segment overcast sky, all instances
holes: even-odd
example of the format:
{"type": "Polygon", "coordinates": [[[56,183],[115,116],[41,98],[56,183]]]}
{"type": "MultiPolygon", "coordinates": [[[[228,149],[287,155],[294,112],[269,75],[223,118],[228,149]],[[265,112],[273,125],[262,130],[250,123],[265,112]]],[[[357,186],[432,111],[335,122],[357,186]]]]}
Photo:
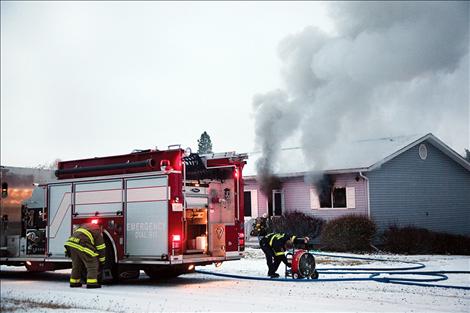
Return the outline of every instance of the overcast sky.
{"type": "MultiPolygon", "coordinates": [[[[337,9],[336,4],[326,5],[320,2],[121,2],[35,2],[1,1],[1,164],[11,166],[35,166],[59,158],[63,160],[128,153],[134,149],[161,148],[174,144],[197,149],[197,139],[204,130],[211,136],[214,150],[246,152],[260,149],[259,138],[254,134],[259,116],[259,99],[276,90],[297,99],[296,76],[302,63],[294,60],[287,50],[303,51],[302,44],[296,45],[311,33],[312,26],[328,40],[313,40],[328,49],[330,55],[336,55],[334,46],[328,38],[358,38],[365,32],[357,21],[370,19],[371,12],[355,8],[337,9]]],[[[449,107],[449,111],[431,111],[425,115],[438,115],[446,124],[426,123],[426,131],[434,133],[460,153],[469,146],[468,39],[453,68],[445,67],[445,73],[461,72],[458,77],[465,77],[464,85],[449,107]]],[[[306,68],[313,68],[318,77],[330,79],[332,66],[337,72],[342,64],[315,69],[315,62],[307,55],[306,68]]],[[[427,97],[419,98],[421,90],[412,94],[398,93],[398,99],[408,103],[410,95],[418,107],[427,97]]],[[[360,76],[361,83],[377,79],[377,75],[360,76]]],[[[381,110],[396,119],[392,105],[381,110]]],[[[384,88],[367,93],[368,98],[376,98],[384,88]]],[[[399,62],[388,66],[411,66],[405,62],[399,62]]],[[[360,135],[370,138],[375,134],[363,131],[360,135]]],[[[408,126],[402,129],[406,135],[414,130],[408,126]]],[[[463,15],[464,25],[468,26],[468,12],[463,15]]],[[[390,12],[393,19],[404,12],[390,12]]],[[[344,119],[357,119],[355,115],[345,115],[344,119]]],[[[335,58],[326,59],[323,51],[324,62],[334,62],[335,58]]],[[[337,52],[349,48],[339,44],[337,52]]],[[[348,98],[347,91],[342,91],[341,98],[348,98]]],[[[431,71],[437,78],[443,72],[431,71]]],[[[452,78],[446,78],[446,84],[453,84],[452,78]]],[[[462,35],[468,37],[468,30],[462,35]]]]}

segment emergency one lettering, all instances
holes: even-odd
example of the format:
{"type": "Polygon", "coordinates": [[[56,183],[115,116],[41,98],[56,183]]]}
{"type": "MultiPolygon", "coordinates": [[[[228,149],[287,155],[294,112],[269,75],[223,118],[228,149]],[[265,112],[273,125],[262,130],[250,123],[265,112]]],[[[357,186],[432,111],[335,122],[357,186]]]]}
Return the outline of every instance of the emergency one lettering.
{"type": "Polygon", "coordinates": [[[131,233],[135,233],[134,234],[135,239],[155,239],[159,237],[159,232],[161,233],[160,236],[162,236],[163,228],[163,224],[161,223],[143,222],[136,222],[134,223],[127,223],[127,229],[128,235],[131,235],[131,233]]]}

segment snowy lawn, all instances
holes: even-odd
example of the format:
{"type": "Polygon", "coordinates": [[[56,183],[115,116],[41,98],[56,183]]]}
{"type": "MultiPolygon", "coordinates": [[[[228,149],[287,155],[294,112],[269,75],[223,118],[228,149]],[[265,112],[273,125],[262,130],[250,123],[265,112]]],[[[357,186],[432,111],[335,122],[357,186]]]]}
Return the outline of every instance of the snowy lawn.
{"type": "MultiPolygon", "coordinates": [[[[370,281],[325,282],[318,281],[297,282],[289,278],[289,282],[232,279],[197,273],[190,274],[166,281],[152,281],[142,273],[140,279],[97,289],[76,288],[72,289],[68,287],[69,270],[36,274],[28,273],[22,268],[1,266],[1,312],[157,312],[178,311],[205,312],[209,311],[278,312],[308,311],[323,312],[470,312],[470,291],[446,288],[413,286],[370,281]]],[[[455,270],[470,271],[470,258],[466,256],[432,256],[356,255],[360,257],[372,257],[422,263],[427,266],[417,271],[450,271],[455,270]]],[[[225,262],[219,269],[212,266],[201,267],[197,269],[221,273],[265,277],[267,270],[262,252],[257,249],[247,249],[246,258],[239,261],[225,262]]],[[[337,258],[316,256],[318,270],[335,267],[345,268],[364,267],[409,267],[410,264],[395,262],[383,262],[341,259],[337,258]]],[[[470,274],[448,274],[449,280],[429,283],[470,287],[470,274]]],[[[358,274],[348,275],[330,274],[320,276],[320,279],[331,278],[368,278],[369,274],[358,274]]],[[[405,278],[430,278],[425,276],[400,275],[405,278]]],[[[285,267],[281,264],[278,273],[283,277],[285,267]]]]}

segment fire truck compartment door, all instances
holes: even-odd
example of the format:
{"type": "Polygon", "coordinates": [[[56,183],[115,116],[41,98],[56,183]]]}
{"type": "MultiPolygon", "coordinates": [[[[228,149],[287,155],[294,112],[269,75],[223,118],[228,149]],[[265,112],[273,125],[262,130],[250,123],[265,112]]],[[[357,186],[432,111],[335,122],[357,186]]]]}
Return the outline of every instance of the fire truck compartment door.
{"type": "Polygon", "coordinates": [[[71,234],[71,216],[72,194],[72,184],[62,184],[58,185],[49,185],[48,210],[48,236],[49,240],[48,249],[52,257],[65,257],[65,253],[64,244],[65,242],[71,234]]]}
{"type": "Polygon", "coordinates": [[[164,254],[168,254],[168,180],[166,175],[162,177],[157,177],[138,179],[130,179],[126,181],[126,240],[125,244],[126,254],[130,256],[137,256],[160,257],[164,254]]]}
{"type": "Polygon", "coordinates": [[[212,256],[225,256],[225,225],[223,224],[211,224],[210,227],[210,238],[209,249],[211,253],[212,256]]]}

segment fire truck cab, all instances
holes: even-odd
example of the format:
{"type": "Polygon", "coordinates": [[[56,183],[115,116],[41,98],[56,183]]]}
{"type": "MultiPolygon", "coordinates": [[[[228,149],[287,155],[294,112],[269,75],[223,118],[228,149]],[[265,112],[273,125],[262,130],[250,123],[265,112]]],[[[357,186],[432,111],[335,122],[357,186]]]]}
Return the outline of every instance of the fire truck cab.
{"type": "Polygon", "coordinates": [[[213,264],[242,258],[244,249],[243,199],[243,188],[242,171],[248,155],[233,152],[201,155],[183,150],[178,146],[163,150],[135,151],[129,154],[59,162],[55,180],[36,186],[30,199],[23,203],[21,232],[16,255],[1,256],[0,263],[10,265],[25,265],[29,271],[45,271],[72,267],[70,260],[65,256],[64,243],[78,225],[86,223],[98,223],[103,226],[106,246],[106,263],[104,267],[104,279],[115,281],[128,275],[143,270],[152,278],[175,276],[193,271],[195,266],[213,264]]]}

